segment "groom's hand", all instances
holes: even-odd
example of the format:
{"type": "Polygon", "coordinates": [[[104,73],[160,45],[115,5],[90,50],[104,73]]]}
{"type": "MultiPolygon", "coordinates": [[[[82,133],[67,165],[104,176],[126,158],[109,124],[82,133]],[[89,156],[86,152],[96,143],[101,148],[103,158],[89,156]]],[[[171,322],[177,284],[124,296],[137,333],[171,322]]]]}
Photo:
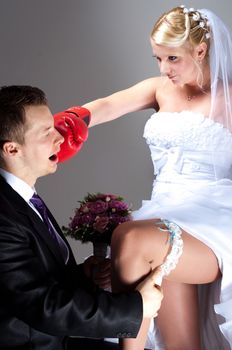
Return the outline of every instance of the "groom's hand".
{"type": "Polygon", "coordinates": [[[161,273],[159,269],[160,268],[157,268],[149,273],[149,274],[136,288],[136,290],[138,290],[142,296],[143,302],[143,317],[146,318],[152,318],[157,316],[159,308],[160,308],[162,299],[163,299],[163,294],[160,286],[156,284],[156,283],[159,278],[161,273]]]}
{"type": "Polygon", "coordinates": [[[108,257],[103,259],[95,256],[90,256],[85,260],[84,265],[84,270],[87,277],[91,278],[96,285],[103,289],[109,289],[111,286],[111,261],[108,257]]]}

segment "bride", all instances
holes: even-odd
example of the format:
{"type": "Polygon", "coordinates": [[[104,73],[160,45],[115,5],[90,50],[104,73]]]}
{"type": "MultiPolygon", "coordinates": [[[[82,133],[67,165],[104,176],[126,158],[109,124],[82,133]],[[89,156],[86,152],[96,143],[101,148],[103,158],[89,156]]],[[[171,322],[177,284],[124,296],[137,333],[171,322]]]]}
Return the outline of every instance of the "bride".
{"type": "MultiPolygon", "coordinates": [[[[153,107],[155,112],[145,125],[144,136],[150,149],[154,168],[155,180],[150,200],[143,202],[141,208],[134,213],[134,221],[120,225],[113,234],[112,249],[113,289],[117,291],[133,288],[150,270],[161,264],[162,269],[164,297],[156,322],[164,348],[169,349],[199,350],[202,344],[204,350],[223,349],[232,349],[232,256],[231,252],[232,236],[232,129],[231,91],[232,71],[232,42],[229,31],[221,20],[211,11],[190,9],[181,6],[173,9],[161,16],[153,28],[150,39],[154,56],[158,63],[161,76],[145,80],[127,89],[84,105],[92,113],[91,126],[112,120],[130,112],[153,107]],[[206,295],[205,301],[198,306],[198,285],[205,285],[202,295],[206,295]]],[[[137,339],[123,339],[120,344],[122,349],[139,350],[144,348],[150,320],[144,319],[137,339]]]]}

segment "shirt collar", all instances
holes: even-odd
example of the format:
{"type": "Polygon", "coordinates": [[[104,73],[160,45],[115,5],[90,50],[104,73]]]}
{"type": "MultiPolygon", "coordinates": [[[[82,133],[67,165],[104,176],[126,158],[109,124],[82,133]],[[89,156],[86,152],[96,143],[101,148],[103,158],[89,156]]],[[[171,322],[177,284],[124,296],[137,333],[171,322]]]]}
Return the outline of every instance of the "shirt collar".
{"type": "Polygon", "coordinates": [[[35,189],[30,187],[26,182],[9,172],[1,168],[0,169],[0,175],[2,175],[6,181],[22,198],[28,203],[32,196],[35,191],[35,189]]]}

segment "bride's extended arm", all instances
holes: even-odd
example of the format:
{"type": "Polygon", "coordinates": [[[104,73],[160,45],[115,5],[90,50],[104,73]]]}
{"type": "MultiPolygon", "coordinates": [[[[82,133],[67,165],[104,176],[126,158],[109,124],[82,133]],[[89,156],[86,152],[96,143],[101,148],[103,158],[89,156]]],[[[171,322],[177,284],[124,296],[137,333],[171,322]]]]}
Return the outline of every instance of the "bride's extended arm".
{"type": "Polygon", "coordinates": [[[154,108],[156,101],[156,87],[158,83],[158,78],[151,78],[142,81],[131,87],[120,91],[106,97],[98,99],[94,101],[85,104],[83,107],[87,108],[91,113],[91,121],[89,127],[106,122],[113,120],[128,113],[148,108],[154,108]]]}
{"type": "Polygon", "coordinates": [[[64,141],[61,145],[58,155],[59,162],[65,161],[72,157],[81,149],[83,142],[85,142],[88,136],[87,126],[89,127],[106,122],[110,121],[128,113],[148,108],[155,108],[156,104],[156,92],[158,83],[160,78],[150,78],[136,84],[128,89],[122,90],[106,97],[88,103],[83,106],[74,106],[54,115],[54,127],[60,132],[64,138],[64,141]]]}

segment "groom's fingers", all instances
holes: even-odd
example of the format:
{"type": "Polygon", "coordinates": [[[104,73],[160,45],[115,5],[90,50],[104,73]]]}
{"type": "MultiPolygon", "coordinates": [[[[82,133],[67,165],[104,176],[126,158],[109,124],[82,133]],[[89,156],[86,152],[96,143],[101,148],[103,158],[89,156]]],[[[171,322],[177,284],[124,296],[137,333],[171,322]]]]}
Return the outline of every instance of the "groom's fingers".
{"type": "Polygon", "coordinates": [[[157,269],[151,271],[148,275],[136,288],[140,293],[142,297],[143,301],[143,317],[147,318],[151,318],[157,316],[157,313],[161,305],[162,300],[163,298],[163,294],[160,286],[158,285],[157,284],[157,280],[160,279],[161,275],[161,271],[158,267],[157,269]]]}
{"type": "Polygon", "coordinates": [[[157,288],[161,286],[162,282],[162,272],[160,268],[160,267],[157,268],[151,271],[149,275],[148,274],[148,278],[152,279],[151,280],[151,284],[152,282],[157,288]]]}

